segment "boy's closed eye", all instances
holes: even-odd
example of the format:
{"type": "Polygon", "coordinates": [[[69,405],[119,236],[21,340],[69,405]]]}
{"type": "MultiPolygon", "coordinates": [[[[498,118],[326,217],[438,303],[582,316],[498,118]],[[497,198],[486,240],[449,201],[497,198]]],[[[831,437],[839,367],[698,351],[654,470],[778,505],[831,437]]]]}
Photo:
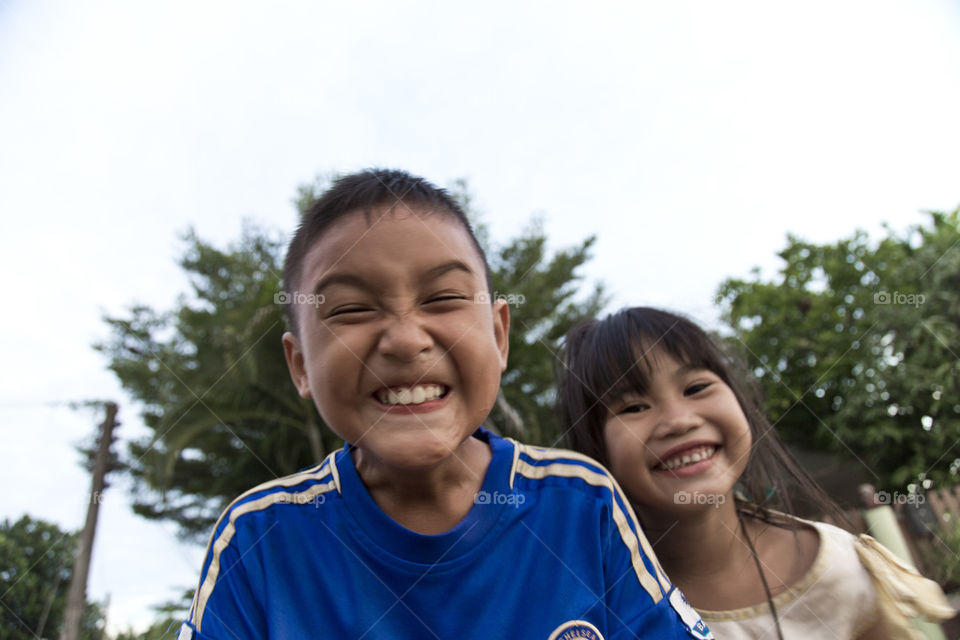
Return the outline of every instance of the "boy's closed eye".
{"type": "Polygon", "coordinates": [[[435,310],[449,306],[457,305],[462,301],[473,299],[465,293],[458,291],[444,291],[432,294],[424,299],[424,304],[435,310]]]}
{"type": "MultiPolygon", "coordinates": [[[[351,322],[364,320],[377,311],[373,305],[362,303],[345,303],[336,305],[326,305],[332,307],[324,314],[327,319],[334,319],[351,322]]],[[[461,292],[445,291],[428,296],[423,300],[422,304],[432,311],[437,312],[445,311],[455,305],[460,306],[464,301],[473,299],[461,292]]]]}
{"type": "Polygon", "coordinates": [[[333,306],[324,313],[325,318],[349,321],[358,321],[367,317],[376,310],[371,306],[362,304],[350,303],[333,306]]]}
{"type": "Polygon", "coordinates": [[[364,312],[373,311],[370,307],[354,305],[348,305],[342,306],[336,308],[331,311],[331,315],[345,314],[352,313],[360,313],[364,312]]]}

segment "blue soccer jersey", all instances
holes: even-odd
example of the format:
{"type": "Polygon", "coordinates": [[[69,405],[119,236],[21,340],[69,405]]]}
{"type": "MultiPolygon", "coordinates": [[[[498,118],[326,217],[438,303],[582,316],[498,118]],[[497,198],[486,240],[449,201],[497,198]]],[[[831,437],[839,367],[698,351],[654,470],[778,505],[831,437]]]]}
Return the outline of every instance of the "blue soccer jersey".
{"type": "Polygon", "coordinates": [[[198,589],[180,638],[240,639],[293,638],[382,639],[532,639],[539,640],[655,638],[712,638],[702,621],[665,577],[618,486],[598,463],[572,452],[526,446],[479,429],[475,436],[490,444],[493,457],[471,512],[451,530],[437,535],[420,535],[391,520],[374,502],[359,477],[347,448],[333,453],[315,468],[258,486],[235,500],[220,518],[211,537],[198,589]]]}

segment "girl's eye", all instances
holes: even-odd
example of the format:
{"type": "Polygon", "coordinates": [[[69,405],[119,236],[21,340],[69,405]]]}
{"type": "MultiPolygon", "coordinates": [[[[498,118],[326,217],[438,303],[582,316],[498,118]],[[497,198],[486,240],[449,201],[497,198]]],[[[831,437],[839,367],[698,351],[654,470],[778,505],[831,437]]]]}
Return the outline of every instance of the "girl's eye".
{"type": "Polygon", "coordinates": [[[650,408],[646,405],[641,403],[629,404],[617,413],[623,414],[636,413],[640,413],[650,408]]]}
{"type": "Polygon", "coordinates": [[[701,392],[713,384],[711,383],[698,383],[690,386],[685,389],[683,393],[687,396],[695,395],[701,392]]]}
{"type": "Polygon", "coordinates": [[[460,300],[465,299],[465,296],[459,294],[449,293],[435,295],[427,299],[426,303],[440,302],[444,302],[454,300],[460,300]]]}

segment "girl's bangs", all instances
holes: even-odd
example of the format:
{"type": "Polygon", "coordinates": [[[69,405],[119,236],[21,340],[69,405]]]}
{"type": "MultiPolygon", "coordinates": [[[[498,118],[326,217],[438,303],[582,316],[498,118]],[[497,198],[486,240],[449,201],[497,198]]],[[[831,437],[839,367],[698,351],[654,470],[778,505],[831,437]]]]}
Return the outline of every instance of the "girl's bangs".
{"type": "Polygon", "coordinates": [[[706,335],[696,328],[692,329],[683,322],[665,327],[622,327],[626,330],[614,339],[597,345],[597,354],[600,366],[595,368],[588,384],[603,403],[608,405],[628,394],[644,395],[648,392],[653,374],[660,367],[662,356],[667,355],[681,364],[711,371],[726,379],[726,368],[722,360],[722,356],[706,335]]]}

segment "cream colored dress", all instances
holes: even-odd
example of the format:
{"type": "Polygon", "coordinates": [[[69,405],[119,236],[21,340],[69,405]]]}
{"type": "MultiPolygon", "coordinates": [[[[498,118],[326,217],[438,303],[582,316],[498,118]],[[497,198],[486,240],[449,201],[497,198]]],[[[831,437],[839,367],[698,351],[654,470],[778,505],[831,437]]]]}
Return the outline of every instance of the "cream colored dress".
{"type": "MultiPolygon", "coordinates": [[[[883,617],[894,638],[916,638],[904,614],[924,614],[940,620],[949,619],[953,614],[937,585],[901,563],[869,535],[856,536],[826,523],[803,521],[818,531],[821,545],[813,565],[804,577],[773,599],[785,640],[804,639],[848,640],[858,637],[883,617]]],[[[777,637],[776,625],[766,602],[759,605],[728,611],[697,610],[718,640],[734,640],[777,637]]]]}

